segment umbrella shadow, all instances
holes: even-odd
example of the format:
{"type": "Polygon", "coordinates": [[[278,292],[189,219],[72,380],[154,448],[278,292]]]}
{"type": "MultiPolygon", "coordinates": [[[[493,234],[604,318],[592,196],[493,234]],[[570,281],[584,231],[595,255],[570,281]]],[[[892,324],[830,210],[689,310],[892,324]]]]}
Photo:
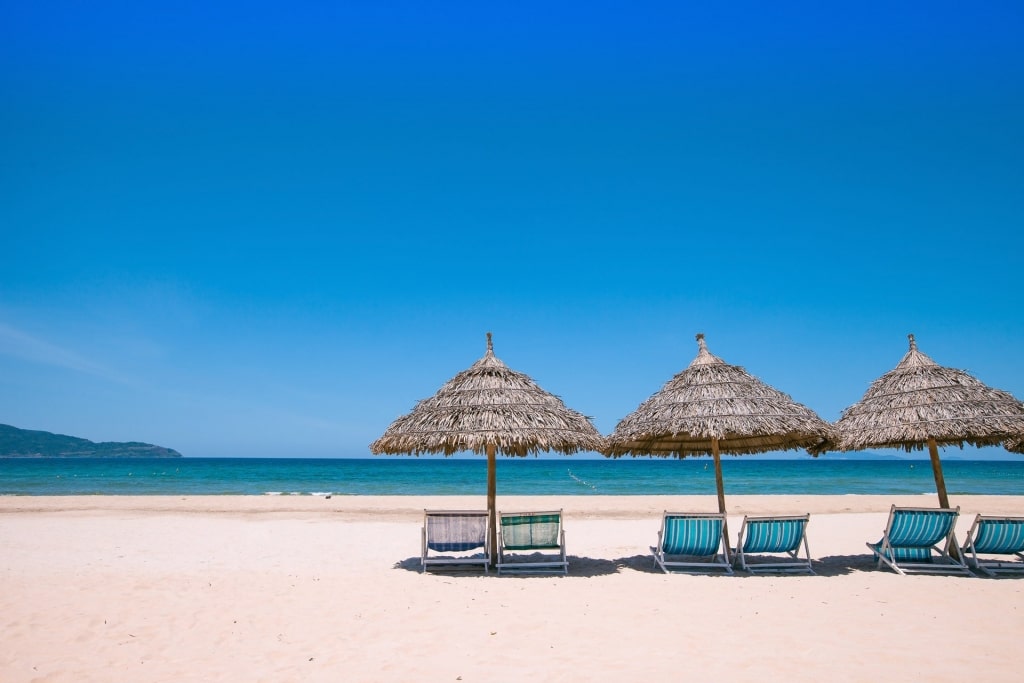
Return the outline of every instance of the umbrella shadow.
{"type": "Polygon", "coordinates": [[[836,576],[847,575],[857,572],[868,572],[878,570],[877,561],[869,554],[857,554],[853,555],[838,555],[824,556],[814,560],[812,565],[816,573],[821,576],[836,576]]]}
{"type": "Polygon", "coordinates": [[[616,558],[613,562],[617,568],[640,572],[650,574],[664,574],[657,566],[651,554],[638,554],[631,556],[616,558]]]}
{"type": "MultiPolygon", "coordinates": [[[[617,558],[613,562],[621,569],[627,569],[641,573],[659,576],[667,575],[656,563],[652,554],[638,554],[632,556],[617,558]]],[[[696,570],[691,572],[683,571],[674,571],[669,573],[673,575],[689,575],[707,577],[731,577],[728,573],[719,569],[715,570],[710,569],[711,565],[709,562],[709,571],[696,570]]],[[[730,578],[735,578],[735,574],[730,578]]]]}
{"type": "Polygon", "coordinates": [[[393,568],[396,569],[400,569],[413,572],[420,573],[422,568],[420,556],[415,556],[394,563],[393,568]]]}
{"type": "Polygon", "coordinates": [[[611,575],[619,572],[619,567],[616,561],[600,558],[593,558],[568,555],[569,567],[569,576],[575,576],[588,578],[593,577],[611,575]]]}

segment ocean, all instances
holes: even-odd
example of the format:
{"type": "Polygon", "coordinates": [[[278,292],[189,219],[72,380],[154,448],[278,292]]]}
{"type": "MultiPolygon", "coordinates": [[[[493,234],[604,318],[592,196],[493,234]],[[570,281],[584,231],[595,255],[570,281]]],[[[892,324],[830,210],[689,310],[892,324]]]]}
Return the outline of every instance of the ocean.
{"type": "MultiPolygon", "coordinates": [[[[0,459],[0,495],[36,496],[87,495],[486,495],[486,458],[471,459],[402,457],[353,459],[238,458],[113,459],[0,459]]],[[[500,495],[715,495],[714,465],[708,458],[669,459],[627,458],[612,460],[561,458],[497,458],[497,488],[500,495]]],[[[886,495],[935,493],[935,484],[928,460],[853,460],[828,458],[781,460],[754,456],[726,457],[721,461],[726,495],[759,494],[873,494],[886,495]]],[[[1019,461],[988,461],[948,460],[943,462],[944,477],[949,495],[1024,495],[1024,457],[1019,461]]]]}

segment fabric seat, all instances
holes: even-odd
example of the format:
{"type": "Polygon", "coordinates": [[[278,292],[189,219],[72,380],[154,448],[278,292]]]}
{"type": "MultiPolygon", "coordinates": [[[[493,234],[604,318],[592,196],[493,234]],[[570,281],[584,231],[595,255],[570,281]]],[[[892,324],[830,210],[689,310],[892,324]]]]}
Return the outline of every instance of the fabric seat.
{"type": "Polygon", "coordinates": [[[979,514],[975,519],[962,547],[962,556],[966,558],[970,566],[981,571],[990,576],[996,576],[1001,573],[1016,573],[1024,571],[1024,557],[1024,517],[987,516],[979,514]],[[980,558],[978,554],[987,555],[995,555],[1019,559],[1010,562],[987,558],[980,558]]]}
{"type": "Polygon", "coordinates": [[[657,546],[651,546],[656,564],[667,574],[675,571],[690,572],[707,572],[721,570],[728,574],[734,573],[727,557],[725,534],[725,513],[683,513],[666,511],[663,515],[657,546]]]}
{"type": "Polygon", "coordinates": [[[482,567],[487,574],[492,560],[488,530],[488,512],[484,510],[424,510],[424,522],[421,533],[421,571],[444,569],[478,569],[482,567]]]}
{"type": "Polygon", "coordinates": [[[912,573],[954,573],[972,576],[960,554],[954,558],[949,550],[957,551],[955,525],[959,516],[959,508],[903,508],[893,505],[881,541],[866,544],[878,560],[878,566],[886,565],[901,575],[912,573]]]}
{"type": "Polygon", "coordinates": [[[806,531],[809,520],[809,514],[794,516],[775,516],[745,517],[739,532],[735,554],[735,562],[740,569],[751,573],[774,572],[813,574],[806,531]],[[805,558],[800,557],[800,548],[803,547],[805,558]]]}
{"type": "Polygon", "coordinates": [[[562,511],[498,513],[499,525],[498,541],[499,545],[498,573],[556,573],[567,574],[568,568],[565,545],[565,533],[562,523],[562,511]]]}

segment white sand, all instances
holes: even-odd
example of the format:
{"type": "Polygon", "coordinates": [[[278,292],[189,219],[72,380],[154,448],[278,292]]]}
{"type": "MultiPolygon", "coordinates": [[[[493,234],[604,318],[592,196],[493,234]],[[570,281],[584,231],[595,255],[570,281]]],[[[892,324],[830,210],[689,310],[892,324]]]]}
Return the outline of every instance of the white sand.
{"type": "MultiPolygon", "coordinates": [[[[811,512],[809,538],[818,576],[669,576],[654,571],[650,554],[663,510],[714,510],[714,497],[499,497],[500,510],[564,509],[570,564],[569,577],[510,577],[420,574],[418,564],[422,508],[480,508],[484,501],[475,497],[6,497],[0,498],[0,682],[30,681],[331,681],[623,681],[646,680],[795,681],[846,680],[1019,681],[1018,646],[1024,631],[1024,580],[899,575],[875,568],[864,543],[879,539],[891,503],[936,507],[934,496],[730,496],[730,527],[734,537],[744,514],[811,512]]],[[[961,506],[960,540],[977,512],[1024,515],[1024,497],[958,496],[951,502],[961,506]]]]}

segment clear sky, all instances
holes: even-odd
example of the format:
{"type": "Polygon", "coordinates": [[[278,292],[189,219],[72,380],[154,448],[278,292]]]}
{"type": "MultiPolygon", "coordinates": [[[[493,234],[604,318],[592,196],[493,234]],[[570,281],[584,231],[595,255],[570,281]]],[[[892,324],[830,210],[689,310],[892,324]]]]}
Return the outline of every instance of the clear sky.
{"type": "Polygon", "coordinates": [[[697,331],[716,353],[833,420],[906,353],[908,332],[937,363],[969,371],[988,384],[1024,398],[1024,312],[1020,266],[1024,239],[1024,6],[1019,2],[698,3],[606,2],[209,2],[0,2],[0,422],[98,440],[140,440],[174,448],[189,456],[361,456],[391,422],[484,354],[486,331],[493,331],[496,355],[584,414],[605,434],[695,357],[697,331]]]}

